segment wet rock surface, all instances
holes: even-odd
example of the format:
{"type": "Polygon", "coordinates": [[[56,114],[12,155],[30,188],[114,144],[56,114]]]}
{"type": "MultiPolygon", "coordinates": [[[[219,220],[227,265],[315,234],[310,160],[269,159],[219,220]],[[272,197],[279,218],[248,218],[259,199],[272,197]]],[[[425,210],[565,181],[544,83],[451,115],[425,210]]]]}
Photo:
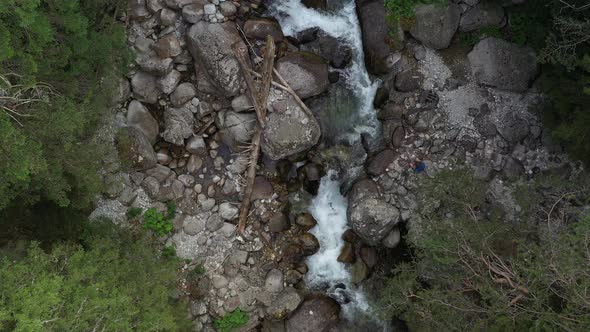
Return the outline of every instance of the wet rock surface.
{"type": "Polygon", "coordinates": [[[389,30],[387,22],[385,7],[383,1],[357,1],[357,7],[359,11],[359,17],[362,27],[363,46],[366,58],[367,69],[374,74],[382,74],[386,73],[388,69],[386,63],[386,59],[392,50],[392,45],[393,41],[389,34],[389,30]]]}
{"type": "Polygon", "coordinates": [[[326,91],[330,83],[328,77],[328,65],[322,58],[315,54],[308,52],[291,52],[276,62],[276,67],[281,76],[285,79],[297,94],[303,99],[321,94],[326,91]]]}

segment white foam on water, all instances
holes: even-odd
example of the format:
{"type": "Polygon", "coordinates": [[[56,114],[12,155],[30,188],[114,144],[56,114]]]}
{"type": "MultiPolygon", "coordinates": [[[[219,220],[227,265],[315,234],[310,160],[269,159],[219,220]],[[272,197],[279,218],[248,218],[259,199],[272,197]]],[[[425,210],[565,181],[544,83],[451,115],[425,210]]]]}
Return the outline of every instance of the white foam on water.
{"type": "Polygon", "coordinates": [[[329,171],[327,176],[321,179],[318,195],[313,200],[310,209],[311,213],[317,221],[317,225],[310,231],[318,239],[320,246],[318,253],[309,257],[307,261],[309,270],[306,276],[308,283],[313,287],[325,281],[332,283],[342,283],[346,284],[350,283],[351,276],[345,265],[337,260],[343,246],[342,234],[348,229],[347,222],[347,202],[346,198],[342,196],[339,189],[340,183],[332,177],[336,176],[334,171],[329,171]]]}

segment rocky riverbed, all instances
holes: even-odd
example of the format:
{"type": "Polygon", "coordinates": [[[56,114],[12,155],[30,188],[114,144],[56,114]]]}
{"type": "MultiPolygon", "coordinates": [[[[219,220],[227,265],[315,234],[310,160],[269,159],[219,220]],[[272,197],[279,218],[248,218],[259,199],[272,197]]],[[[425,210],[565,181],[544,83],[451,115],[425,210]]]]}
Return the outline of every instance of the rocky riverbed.
{"type": "MultiPolygon", "coordinates": [[[[176,246],[177,255],[187,260],[184,270],[204,267],[198,294],[182,279],[179,295],[190,300],[195,331],[213,331],[212,321],[238,308],[249,313],[250,321],[239,331],[342,331],[340,304],[317,288],[306,287],[307,258],[320,250],[320,240],[309,231],[317,224],[308,208],[329,168],[340,172],[348,207],[346,214],[348,220],[337,259],[351,275],[351,285],[371,284],[372,275],[381,270],[378,251],[391,250],[400,244],[400,224],[419,233],[421,218],[416,202],[418,177],[433,176],[440,170],[469,166],[477,178],[491,181],[508,214],[518,208],[504,180],[531,176],[549,168],[576,167],[552,144],[535,112],[543,103],[543,96],[533,87],[538,69],[533,51],[492,37],[481,40],[471,50],[458,43],[456,33],[490,25],[507,24],[503,6],[476,1],[455,1],[449,6],[418,6],[413,26],[388,28],[383,1],[356,0],[369,83],[379,85],[372,105],[362,106],[380,121],[361,123],[374,129],[372,137],[361,135],[367,130],[356,130],[356,139],[336,137],[326,126],[327,102],[339,88],[350,92],[363,87],[350,84],[346,76],[356,61],[349,42],[314,26],[300,31],[279,24],[285,20],[275,1],[249,0],[130,0],[126,18],[129,45],[136,55],[134,69],[121,80],[115,113],[98,137],[112,145],[112,157],[104,162],[105,192],[91,217],[106,216],[121,224],[128,224],[126,213],[132,207],[166,209],[166,202],[175,201],[178,207],[172,234],[161,238],[163,244],[176,246]],[[306,113],[289,93],[273,87],[267,105],[268,111],[249,222],[244,234],[237,234],[236,225],[248,160],[245,150],[253,136],[256,118],[232,45],[239,44],[262,56],[267,34],[277,42],[276,69],[315,114],[306,113]],[[416,174],[410,167],[418,158],[426,165],[426,172],[416,174]]],[[[302,1],[306,8],[328,16],[342,8],[338,1],[302,1]]],[[[344,105],[338,102],[331,119],[346,117],[344,105]]]]}

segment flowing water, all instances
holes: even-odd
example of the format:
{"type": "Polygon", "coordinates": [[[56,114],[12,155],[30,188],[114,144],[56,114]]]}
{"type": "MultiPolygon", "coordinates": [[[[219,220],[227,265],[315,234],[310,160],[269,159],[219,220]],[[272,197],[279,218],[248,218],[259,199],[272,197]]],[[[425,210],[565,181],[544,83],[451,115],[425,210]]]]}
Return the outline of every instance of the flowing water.
{"type": "Polygon", "coordinates": [[[356,13],[355,0],[348,0],[336,1],[338,9],[327,12],[319,11],[305,7],[299,0],[277,0],[270,7],[271,14],[278,19],[285,35],[290,36],[296,36],[299,32],[312,28],[319,28],[332,37],[336,38],[351,47],[352,53],[352,63],[344,69],[338,70],[345,81],[347,88],[358,102],[358,108],[353,120],[356,124],[349,133],[345,133],[349,142],[354,142],[358,140],[359,135],[365,133],[371,136],[377,136],[380,126],[373,108],[373,100],[380,82],[372,81],[366,69],[363,49],[361,28],[356,13]]]}
{"type": "MultiPolygon", "coordinates": [[[[340,0],[330,12],[317,11],[306,7],[298,0],[280,0],[270,6],[270,13],[278,19],[286,36],[294,36],[304,30],[317,27],[351,47],[352,51],[352,62],[345,68],[340,71],[350,95],[354,96],[356,108],[352,114],[346,113],[349,118],[343,121],[354,122],[355,126],[348,126],[346,132],[337,134],[349,144],[360,144],[360,134],[368,134],[370,138],[378,136],[380,128],[373,106],[373,101],[379,82],[372,81],[365,67],[360,25],[356,13],[355,0],[340,0]]],[[[340,192],[341,184],[335,171],[329,171],[327,175],[322,179],[318,193],[311,203],[310,211],[317,221],[317,226],[310,231],[319,239],[320,251],[307,259],[309,270],[306,276],[306,282],[312,288],[324,290],[342,305],[344,318],[359,325],[350,328],[354,330],[380,329],[386,331],[382,323],[371,317],[370,308],[362,289],[352,284],[351,270],[346,265],[336,261],[344,244],[342,235],[348,229],[347,218],[347,200],[340,192]]]]}

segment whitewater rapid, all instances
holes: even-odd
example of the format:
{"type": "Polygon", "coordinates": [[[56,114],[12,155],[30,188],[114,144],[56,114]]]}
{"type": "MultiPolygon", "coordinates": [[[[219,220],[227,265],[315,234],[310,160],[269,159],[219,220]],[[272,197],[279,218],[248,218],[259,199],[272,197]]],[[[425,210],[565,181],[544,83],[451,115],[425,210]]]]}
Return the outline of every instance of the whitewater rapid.
{"type": "Polygon", "coordinates": [[[347,200],[340,193],[340,184],[336,179],[336,175],[335,171],[329,171],[327,175],[321,179],[318,195],[313,200],[310,208],[310,212],[318,222],[317,226],[310,231],[318,240],[320,244],[319,252],[307,259],[309,270],[306,277],[311,286],[317,286],[325,280],[329,280],[335,283],[350,283],[350,274],[345,265],[337,261],[339,255],[343,246],[342,234],[348,229],[347,222],[347,200]]]}

